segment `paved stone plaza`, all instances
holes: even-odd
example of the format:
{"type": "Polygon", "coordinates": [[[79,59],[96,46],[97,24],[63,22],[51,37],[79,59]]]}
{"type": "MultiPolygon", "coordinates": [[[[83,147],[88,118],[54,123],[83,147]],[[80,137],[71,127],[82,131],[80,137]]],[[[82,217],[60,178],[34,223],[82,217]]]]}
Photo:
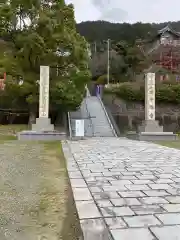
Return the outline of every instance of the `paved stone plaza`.
{"type": "Polygon", "coordinates": [[[64,153],[67,159],[67,165],[76,204],[81,224],[88,221],[95,221],[96,224],[105,224],[108,228],[110,234],[113,240],[130,240],[134,239],[139,240],[180,240],[180,150],[172,149],[150,143],[130,140],[123,138],[92,138],[92,139],[68,142],[63,144],[64,153]]]}

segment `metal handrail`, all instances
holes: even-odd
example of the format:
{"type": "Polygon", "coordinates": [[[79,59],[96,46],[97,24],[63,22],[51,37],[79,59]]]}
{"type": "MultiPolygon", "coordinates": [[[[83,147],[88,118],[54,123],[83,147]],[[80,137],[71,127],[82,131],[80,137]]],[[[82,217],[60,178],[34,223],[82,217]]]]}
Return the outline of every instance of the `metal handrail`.
{"type": "MultiPolygon", "coordinates": [[[[92,118],[88,110],[86,99],[85,98],[85,103],[86,111],[88,115],[88,119],[90,120],[90,123],[92,131],[92,135],[94,136],[94,129],[93,125],[92,118]]],[[[91,96],[90,94],[89,96],[91,96]]]]}
{"type": "Polygon", "coordinates": [[[86,99],[89,97],[91,97],[91,95],[87,85],[85,86],[86,92],[86,98],[84,99],[85,101],[85,106],[88,117],[89,121],[90,119],[90,124],[92,131],[92,136],[94,136],[94,129],[93,125],[92,118],[88,110],[86,99]]]}
{"type": "MultiPolygon", "coordinates": [[[[84,99],[85,101],[85,107],[86,115],[88,116],[84,117],[84,116],[82,117],[81,115],[80,119],[85,119],[83,120],[88,119],[90,120],[90,126],[92,130],[92,135],[94,134],[93,131],[93,127],[92,120],[87,107],[86,98],[84,99]]],[[[70,139],[72,139],[73,135],[72,127],[71,123],[72,124],[71,120],[73,119],[76,120],[77,118],[78,117],[72,118],[72,117],[69,111],[68,113],[68,119],[69,131],[70,139]]],[[[85,86],[86,92],[86,97],[91,96],[87,87],[88,86],[85,86]]]]}
{"type": "Polygon", "coordinates": [[[118,137],[116,131],[115,131],[110,119],[105,107],[99,95],[98,98],[104,111],[109,124],[112,130],[115,137],[118,137]]]}
{"type": "Polygon", "coordinates": [[[114,129],[115,129],[117,137],[118,135],[118,138],[121,134],[118,126],[109,108],[107,108],[109,107],[105,105],[103,101],[103,103],[104,105],[107,113],[109,117],[109,119],[110,119],[114,129]]]}
{"type": "Polygon", "coordinates": [[[86,97],[90,97],[91,95],[89,90],[87,86],[88,85],[85,86],[86,92],[86,97]]]}
{"type": "Polygon", "coordinates": [[[69,131],[70,139],[72,139],[72,130],[70,117],[70,113],[68,111],[68,121],[69,131]]]}

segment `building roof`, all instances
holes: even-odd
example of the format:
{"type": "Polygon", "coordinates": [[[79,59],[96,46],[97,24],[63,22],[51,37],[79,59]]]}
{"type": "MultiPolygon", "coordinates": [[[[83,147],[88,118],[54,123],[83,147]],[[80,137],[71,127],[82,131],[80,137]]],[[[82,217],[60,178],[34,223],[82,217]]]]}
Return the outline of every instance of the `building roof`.
{"type": "Polygon", "coordinates": [[[161,35],[165,33],[165,32],[169,32],[172,33],[172,34],[177,36],[180,37],[180,33],[176,31],[168,24],[167,26],[160,30],[158,30],[158,35],[161,35]]]}
{"type": "Polygon", "coordinates": [[[141,39],[136,40],[136,44],[137,44],[139,45],[153,42],[155,38],[159,38],[159,36],[167,32],[168,32],[174,35],[179,38],[180,38],[180,32],[175,31],[170,25],[169,23],[167,26],[159,30],[158,31],[156,35],[152,36],[148,39],[141,40],[141,39]]]}

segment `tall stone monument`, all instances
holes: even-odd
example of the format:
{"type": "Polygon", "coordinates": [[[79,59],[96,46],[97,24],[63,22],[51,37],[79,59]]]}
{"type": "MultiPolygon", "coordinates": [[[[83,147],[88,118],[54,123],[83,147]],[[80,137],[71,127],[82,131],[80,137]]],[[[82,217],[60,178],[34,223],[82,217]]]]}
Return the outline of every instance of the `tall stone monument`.
{"type": "Polygon", "coordinates": [[[54,126],[55,125],[51,124],[51,120],[49,117],[49,66],[40,66],[40,74],[39,93],[39,118],[36,119],[36,124],[32,124],[32,131],[42,132],[43,131],[54,131],[54,126]]]}
{"type": "Polygon", "coordinates": [[[145,119],[142,124],[143,125],[139,126],[139,132],[136,138],[138,138],[140,140],[151,140],[149,141],[158,140],[175,140],[177,139],[177,135],[172,132],[164,132],[163,130],[163,126],[160,126],[158,121],[156,121],[155,116],[155,73],[148,73],[146,74],[145,83],[145,119]]]}
{"type": "Polygon", "coordinates": [[[142,132],[163,132],[163,127],[159,125],[159,122],[155,120],[155,73],[147,73],[145,79],[145,120],[139,128],[139,131],[142,132]]]}
{"type": "Polygon", "coordinates": [[[66,133],[64,132],[55,131],[53,126],[55,125],[51,124],[51,120],[49,117],[49,66],[41,66],[40,69],[40,74],[39,95],[39,118],[36,119],[36,123],[32,125],[32,130],[30,131],[24,131],[20,132],[17,134],[18,138],[18,140],[24,140],[22,141],[31,140],[44,140],[54,140],[59,140],[66,139],[66,133]]]}

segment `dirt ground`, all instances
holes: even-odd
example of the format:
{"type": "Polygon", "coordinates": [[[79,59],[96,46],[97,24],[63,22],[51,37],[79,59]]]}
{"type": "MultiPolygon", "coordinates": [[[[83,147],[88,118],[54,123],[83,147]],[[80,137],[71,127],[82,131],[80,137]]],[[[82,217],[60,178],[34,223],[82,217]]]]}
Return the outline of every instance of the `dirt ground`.
{"type": "Polygon", "coordinates": [[[60,142],[41,143],[39,142],[20,142],[16,140],[1,140],[0,143],[0,239],[5,240],[79,240],[81,233],[78,219],[67,174],[65,162],[61,147],[60,142]]]}

